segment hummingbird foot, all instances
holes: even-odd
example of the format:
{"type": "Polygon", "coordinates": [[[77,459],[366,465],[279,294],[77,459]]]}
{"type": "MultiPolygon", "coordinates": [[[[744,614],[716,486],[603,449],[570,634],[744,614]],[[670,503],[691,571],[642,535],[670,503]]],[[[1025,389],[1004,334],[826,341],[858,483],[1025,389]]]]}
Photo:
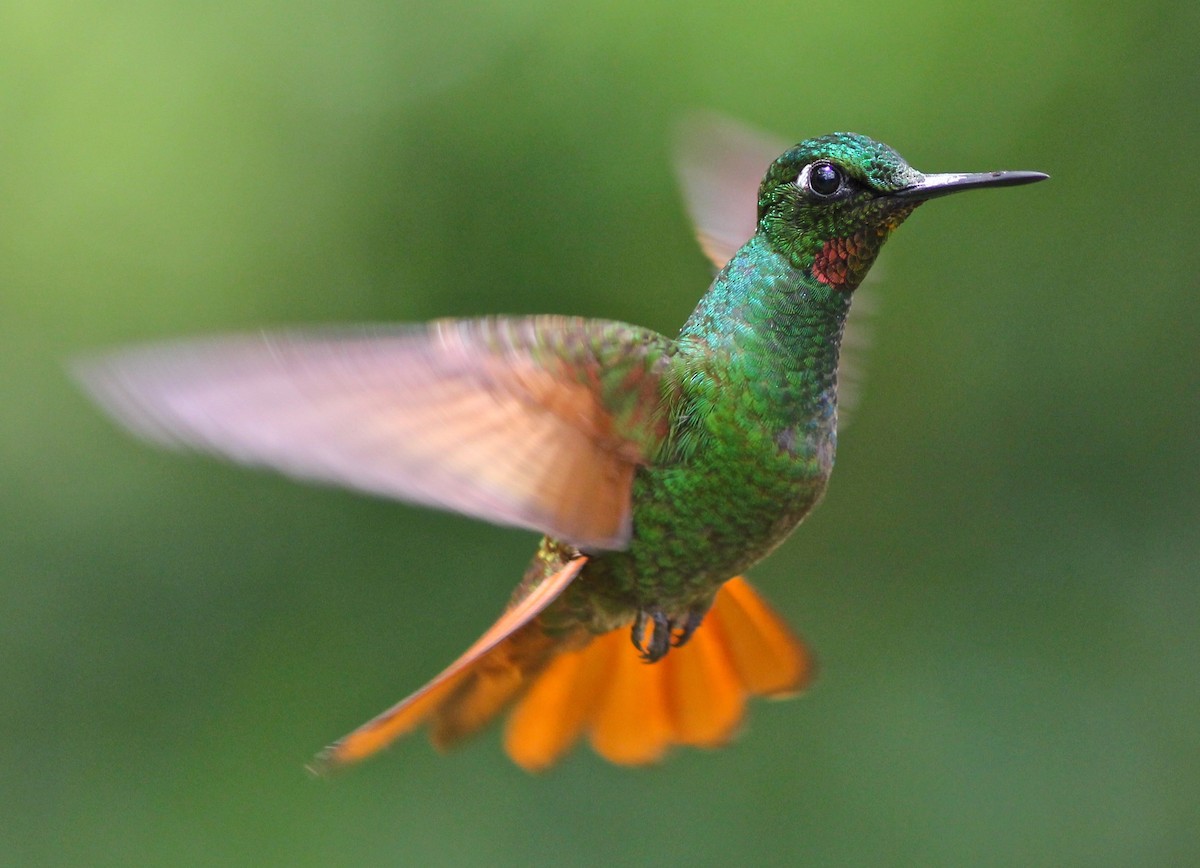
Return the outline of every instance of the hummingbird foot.
{"type": "Polygon", "coordinates": [[[658,662],[667,654],[672,644],[672,635],[675,624],[661,608],[639,610],[632,628],[632,642],[641,655],[643,660],[648,663],[658,662]],[[652,625],[648,643],[643,643],[648,625],[652,625]]]}
{"type": "Polygon", "coordinates": [[[707,608],[689,610],[685,619],[670,618],[661,608],[644,609],[639,610],[632,628],[632,642],[646,663],[654,663],[664,658],[671,648],[677,648],[685,645],[703,621],[707,612],[707,608]],[[649,642],[645,641],[648,626],[650,629],[649,642]]]}
{"type": "Polygon", "coordinates": [[[703,621],[707,613],[707,608],[703,610],[692,609],[688,612],[687,617],[678,633],[673,635],[672,643],[672,647],[678,648],[686,644],[703,621]]]}

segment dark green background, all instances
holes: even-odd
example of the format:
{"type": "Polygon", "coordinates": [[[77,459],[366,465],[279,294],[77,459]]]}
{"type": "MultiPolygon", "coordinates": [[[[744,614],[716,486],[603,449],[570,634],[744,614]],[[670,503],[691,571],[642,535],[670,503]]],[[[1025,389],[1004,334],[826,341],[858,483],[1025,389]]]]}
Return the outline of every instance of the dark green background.
{"type": "Polygon", "coordinates": [[[1200,515],[1197,196],[1200,191],[1200,6],[1178,3],[905,2],[684,4],[660,2],[116,2],[13,1],[0,5],[0,863],[39,864],[459,864],[1176,865],[1200,863],[1200,515]],[[309,779],[302,765],[316,749],[426,680],[491,622],[523,567],[534,536],[146,448],[117,432],[71,387],[62,366],[74,353],[142,339],[299,323],[411,320],[489,312],[560,312],[620,318],[674,332],[709,279],[679,202],[669,161],[673,123],[695,108],[720,110],[791,139],[844,128],[875,135],[927,171],[1038,169],[1054,176],[1037,187],[965,195],[924,207],[885,250],[868,384],[824,506],[753,578],[820,652],[822,677],[804,700],[755,706],[740,741],[723,752],[682,751],[649,771],[611,768],[583,749],[548,775],[531,778],[506,762],[493,732],[446,758],[412,738],[371,764],[328,782],[309,779]]]}

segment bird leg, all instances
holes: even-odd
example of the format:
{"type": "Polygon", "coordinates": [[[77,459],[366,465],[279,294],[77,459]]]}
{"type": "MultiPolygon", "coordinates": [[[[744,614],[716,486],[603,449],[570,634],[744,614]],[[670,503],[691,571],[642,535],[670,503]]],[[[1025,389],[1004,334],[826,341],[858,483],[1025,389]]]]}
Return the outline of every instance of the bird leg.
{"type": "Polygon", "coordinates": [[[671,647],[674,624],[662,609],[656,607],[652,609],[643,609],[639,610],[632,628],[632,642],[646,663],[653,663],[663,658],[671,647]],[[648,622],[653,624],[649,642],[643,646],[643,640],[648,622]]]}

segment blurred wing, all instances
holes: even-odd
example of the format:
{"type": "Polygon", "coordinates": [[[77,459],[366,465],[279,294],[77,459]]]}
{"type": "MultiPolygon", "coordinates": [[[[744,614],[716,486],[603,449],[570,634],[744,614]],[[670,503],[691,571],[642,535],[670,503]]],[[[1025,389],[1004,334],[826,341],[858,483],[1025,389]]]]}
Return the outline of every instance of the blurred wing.
{"type": "MultiPolygon", "coordinates": [[[[729,118],[713,113],[697,113],[680,124],[677,148],[677,171],[688,212],[695,225],[698,241],[705,254],[719,270],[756,231],[758,188],[771,162],[790,147],[786,141],[729,118]]],[[[877,294],[871,290],[880,270],[877,264],[867,277],[866,286],[855,290],[855,302],[846,325],[838,373],[839,429],[843,429],[858,403],[863,380],[864,360],[870,344],[870,322],[876,307],[877,294]]]]}
{"type": "Polygon", "coordinates": [[[340,484],[378,494],[452,510],[497,523],[535,529],[589,550],[622,548],[630,535],[631,483],[637,465],[649,462],[666,433],[664,381],[674,343],[651,331],[617,323],[556,317],[514,319],[446,320],[424,326],[335,334],[296,332],[184,342],[121,352],[80,365],[79,376],[91,393],[116,418],[141,436],[169,445],[185,445],[248,464],[267,466],[296,477],[340,484]]]}
{"type": "Polygon", "coordinates": [[[706,255],[719,270],[756,231],[759,186],[768,168],[788,147],[787,142],[720,115],[704,113],[689,117],[680,125],[676,153],[677,172],[688,212],[694,224],[699,242],[706,255]]]}
{"type": "Polygon", "coordinates": [[[853,303],[845,325],[839,356],[838,375],[838,430],[844,430],[856,411],[861,400],[867,365],[867,359],[873,338],[873,328],[880,298],[875,280],[872,276],[879,267],[875,265],[861,286],[855,290],[853,303]]]}

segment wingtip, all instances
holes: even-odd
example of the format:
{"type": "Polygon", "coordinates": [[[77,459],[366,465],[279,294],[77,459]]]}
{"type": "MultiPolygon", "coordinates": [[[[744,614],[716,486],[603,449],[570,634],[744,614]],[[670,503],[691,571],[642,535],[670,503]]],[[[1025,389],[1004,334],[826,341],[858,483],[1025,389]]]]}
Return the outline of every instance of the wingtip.
{"type": "Polygon", "coordinates": [[[133,362],[136,350],[128,353],[100,353],[77,356],[67,360],[64,364],[68,376],[80,390],[117,425],[135,436],[160,447],[178,448],[182,445],[165,423],[163,413],[154,409],[154,402],[147,397],[152,391],[150,381],[137,376],[138,366],[133,362]]]}

